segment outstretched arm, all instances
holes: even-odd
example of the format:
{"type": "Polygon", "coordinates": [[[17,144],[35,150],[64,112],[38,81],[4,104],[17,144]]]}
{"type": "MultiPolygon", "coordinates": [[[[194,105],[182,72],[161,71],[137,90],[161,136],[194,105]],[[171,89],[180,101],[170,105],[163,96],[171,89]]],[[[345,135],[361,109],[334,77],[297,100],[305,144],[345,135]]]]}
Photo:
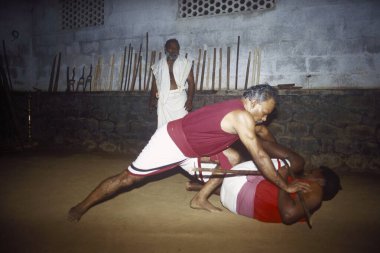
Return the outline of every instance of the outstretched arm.
{"type": "Polygon", "coordinates": [[[300,182],[296,182],[295,184],[288,185],[283,178],[281,178],[275,169],[268,154],[264,149],[261,143],[256,135],[254,130],[255,126],[255,123],[252,117],[246,112],[236,111],[228,115],[224,124],[222,120],[222,129],[227,130],[227,132],[235,131],[238,135],[240,139],[251,155],[254,161],[260,170],[266,178],[272,182],[277,186],[287,192],[308,191],[309,189],[309,185],[305,183],[300,182]]]}
{"type": "Polygon", "coordinates": [[[261,143],[264,149],[268,154],[271,158],[287,159],[290,162],[292,171],[296,174],[300,175],[303,173],[304,169],[305,162],[304,158],[292,150],[277,143],[272,142],[268,141],[261,141],[261,143]]]}

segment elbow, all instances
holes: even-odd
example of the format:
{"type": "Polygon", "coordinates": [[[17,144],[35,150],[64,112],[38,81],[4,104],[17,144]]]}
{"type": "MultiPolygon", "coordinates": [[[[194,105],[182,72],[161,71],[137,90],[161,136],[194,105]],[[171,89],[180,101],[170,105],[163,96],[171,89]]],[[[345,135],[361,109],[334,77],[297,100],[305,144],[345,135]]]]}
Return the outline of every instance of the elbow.
{"type": "Polygon", "coordinates": [[[293,155],[288,157],[288,158],[290,161],[291,167],[294,173],[297,174],[301,174],[303,172],[305,164],[305,162],[304,158],[297,154],[293,155]]]}
{"type": "Polygon", "coordinates": [[[291,214],[293,213],[287,212],[283,212],[285,213],[281,213],[281,217],[282,223],[286,225],[291,225],[293,224],[298,220],[294,219],[294,215],[291,214]]]}

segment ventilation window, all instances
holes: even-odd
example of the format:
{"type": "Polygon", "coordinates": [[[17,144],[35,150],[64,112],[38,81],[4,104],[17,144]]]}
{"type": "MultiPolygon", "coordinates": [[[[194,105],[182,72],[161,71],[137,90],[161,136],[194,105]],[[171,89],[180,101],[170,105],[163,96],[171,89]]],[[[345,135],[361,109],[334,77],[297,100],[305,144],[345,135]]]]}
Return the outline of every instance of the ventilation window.
{"type": "Polygon", "coordinates": [[[85,27],[96,26],[104,25],[104,0],[62,0],[61,3],[62,30],[69,29],[73,29],[85,27]]]}
{"type": "Polygon", "coordinates": [[[214,15],[247,12],[271,9],[275,7],[276,0],[219,0],[178,0],[178,17],[183,18],[201,16],[205,16],[214,15]]]}

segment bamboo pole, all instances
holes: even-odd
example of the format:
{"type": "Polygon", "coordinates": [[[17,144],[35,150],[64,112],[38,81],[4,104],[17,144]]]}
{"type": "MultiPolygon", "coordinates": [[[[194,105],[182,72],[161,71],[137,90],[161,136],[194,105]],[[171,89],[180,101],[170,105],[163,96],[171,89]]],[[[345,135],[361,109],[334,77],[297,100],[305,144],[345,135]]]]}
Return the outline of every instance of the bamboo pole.
{"type": "Polygon", "coordinates": [[[203,86],[204,76],[205,68],[206,60],[207,50],[204,50],[203,61],[202,70],[201,77],[200,90],[203,90],[203,86]]]}
{"type": "Polygon", "coordinates": [[[146,49],[145,64],[144,79],[143,86],[144,84],[144,91],[146,86],[147,86],[146,81],[148,61],[148,50],[149,36],[147,31],[146,36],[146,49]]]}
{"type": "Polygon", "coordinates": [[[227,77],[226,81],[227,79],[227,90],[229,90],[230,82],[230,54],[231,52],[230,47],[227,47],[227,74],[226,79],[227,77]]]}
{"type": "Polygon", "coordinates": [[[128,87],[130,91],[134,91],[134,84],[136,80],[137,70],[137,52],[135,52],[134,57],[133,69],[132,80],[130,86],[131,87],[128,87]]]}
{"type": "Polygon", "coordinates": [[[219,86],[218,90],[221,90],[222,78],[222,48],[219,48],[219,86]]]}
{"type": "Polygon", "coordinates": [[[235,90],[237,90],[238,82],[238,73],[239,57],[240,41],[240,36],[238,36],[237,49],[236,67],[235,85],[235,90]]]}
{"type": "Polygon", "coordinates": [[[216,61],[216,48],[214,48],[213,57],[213,63],[212,78],[212,90],[216,89],[215,88],[215,77],[216,61]]]}
{"type": "Polygon", "coordinates": [[[131,45],[130,50],[129,62],[128,65],[129,65],[128,76],[126,82],[127,85],[124,88],[125,91],[128,91],[130,86],[130,81],[132,69],[133,53],[133,48],[131,45]]]}
{"type": "Polygon", "coordinates": [[[123,90],[124,74],[125,69],[125,65],[126,53],[127,48],[125,45],[124,49],[124,53],[122,59],[121,57],[121,62],[120,67],[121,65],[121,70],[119,72],[121,76],[121,77],[119,75],[119,80],[121,79],[120,90],[123,90]]]}
{"type": "Polygon", "coordinates": [[[207,61],[207,69],[206,82],[206,86],[208,90],[210,86],[210,84],[209,86],[210,76],[210,61],[211,63],[210,58],[210,56],[208,56],[207,61]]]}
{"type": "Polygon", "coordinates": [[[257,57],[257,50],[255,47],[254,52],[253,58],[252,71],[252,79],[251,86],[257,85],[256,84],[256,73],[257,57]]]}
{"type": "Polygon", "coordinates": [[[151,68],[155,62],[156,51],[152,51],[151,54],[149,69],[147,84],[147,87],[146,85],[145,90],[149,90],[150,85],[150,81],[152,73],[152,69],[151,68]]]}
{"type": "Polygon", "coordinates": [[[245,84],[244,89],[247,89],[249,76],[250,63],[251,59],[251,51],[249,51],[249,55],[247,63],[246,73],[245,84]]]}
{"type": "Polygon", "coordinates": [[[114,55],[113,53],[111,57],[110,68],[110,74],[109,89],[107,90],[111,91],[112,89],[113,82],[114,66],[114,55]]]}
{"type": "Polygon", "coordinates": [[[94,85],[94,89],[95,91],[99,91],[101,88],[101,80],[102,64],[102,59],[101,55],[98,59],[97,64],[95,68],[94,85]]]}
{"type": "Polygon", "coordinates": [[[258,57],[257,72],[257,79],[256,84],[259,84],[260,82],[260,78],[261,62],[261,50],[262,49],[258,48],[258,57]]]}
{"type": "Polygon", "coordinates": [[[140,54],[139,63],[139,91],[143,90],[142,89],[142,57],[140,54]]]}
{"type": "Polygon", "coordinates": [[[199,50],[198,59],[196,71],[195,82],[195,87],[198,87],[198,83],[199,71],[201,58],[202,54],[202,50],[200,48],[199,50]]]}

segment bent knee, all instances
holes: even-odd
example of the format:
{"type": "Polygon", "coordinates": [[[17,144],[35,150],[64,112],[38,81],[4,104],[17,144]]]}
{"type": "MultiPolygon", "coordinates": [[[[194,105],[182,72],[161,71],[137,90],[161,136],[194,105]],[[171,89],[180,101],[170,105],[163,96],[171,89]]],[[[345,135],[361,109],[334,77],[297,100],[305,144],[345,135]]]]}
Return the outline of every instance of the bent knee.
{"type": "Polygon", "coordinates": [[[126,170],[121,173],[119,178],[120,182],[123,186],[129,186],[134,184],[140,181],[145,177],[143,176],[135,175],[131,174],[128,170],[126,170]]]}

